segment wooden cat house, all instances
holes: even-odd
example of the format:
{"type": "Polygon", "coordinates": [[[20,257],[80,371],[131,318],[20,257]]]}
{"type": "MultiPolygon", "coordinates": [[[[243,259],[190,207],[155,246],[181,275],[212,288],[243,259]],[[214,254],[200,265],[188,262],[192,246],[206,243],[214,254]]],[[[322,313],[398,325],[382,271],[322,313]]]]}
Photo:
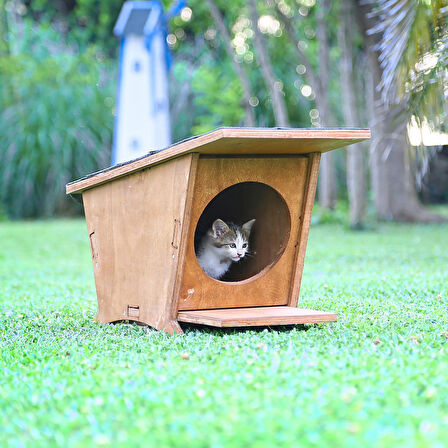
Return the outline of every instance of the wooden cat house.
{"type": "Polygon", "coordinates": [[[223,128],[176,144],[165,150],[98,172],[66,185],[67,194],[82,195],[91,249],[99,310],[96,321],[103,323],[124,320],[134,320],[171,333],[182,333],[179,321],[222,327],[238,327],[295,324],[337,321],[335,313],[297,308],[307,240],[317,181],[321,153],[370,138],[370,131],[365,129],[269,129],[223,128]],[[256,218],[250,239],[252,255],[233,265],[227,275],[219,280],[209,277],[201,268],[196,257],[197,242],[217,218],[240,223],[256,218]]]}

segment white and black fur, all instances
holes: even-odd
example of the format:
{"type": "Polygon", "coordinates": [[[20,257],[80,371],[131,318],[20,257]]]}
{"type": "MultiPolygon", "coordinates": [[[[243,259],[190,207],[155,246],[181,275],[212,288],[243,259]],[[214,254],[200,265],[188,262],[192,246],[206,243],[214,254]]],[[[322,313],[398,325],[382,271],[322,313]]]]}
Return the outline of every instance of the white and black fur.
{"type": "Polygon", "coordinates": [[[232,263],[240,261],[247,254],[249,247],[249,238],[252,227],[255,222],[255,218],[249,221],[240,226],[230,223],[226,223],[220,219],[216,219],[210,228],[200,241],[197,254],[197,259],[201,267],[207,275],[213,278],[218,279],[222,278],[230,268],[232,263]]]}

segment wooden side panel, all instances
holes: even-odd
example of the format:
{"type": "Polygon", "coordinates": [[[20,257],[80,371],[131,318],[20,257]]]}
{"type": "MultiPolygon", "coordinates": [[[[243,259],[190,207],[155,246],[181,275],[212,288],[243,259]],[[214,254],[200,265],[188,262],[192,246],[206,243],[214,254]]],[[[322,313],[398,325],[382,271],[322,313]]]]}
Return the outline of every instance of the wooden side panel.
{"type": "Polygon", "coordinates": [[[290,284],[291,286],[288,306],[297,307],[303,270],[310,225],[317,184],[321,153],[314,153],[309,156],[310,162],[308,168],[305,196],[302,207],[302,217],[299,234],[299,241],[296,253],[295,269],[294,269],[290,284]]]}
{"type": "Polygon", "coordinates": [[[125,319],[137,320],[170,333],[182,331],[176,320],[176,314],[172,310],[173,292],[178,264],[185,216],[185,201],[189,186],[193,155],[187,155],[172,161],[116,180],[83,193],[86,217],[92,250],[92,256],[99,309],[97,317],[98,322],[109,322],[125,319]]]}
{"type": "Polygon", "coordinates": [[[174,280],[173,297],[170,310],[170,314],[173,319],[177,319],[177,314],[178,310],[182,276],[185,267],[188,244],[188,239],[191,222],[192,207],[194,196],[194,189],[196,181],[197,171],[199,156],[198,154],[193,154],[190,170],[189,181],[185,199],[184,216],[181,235],[180,236],[179,254],[178,256],[179,260],[177,268],[176,276],[174,280]]]}
{"type": "Polygon", "coordinates": [[[289,325],[310,323],[337,322],[337,315],[333,313],[303,309],[285,306],[275,306],[273,307],[239,308],[229,309],[184,311],[179,312],[178,317],[178,321],[220,327],[236,327],[259,326],[284,325],[289,325]]]}
{"type": "MultiPolygon", "coordinates": [[[[279,305],[285,305],[289,302],[290,284],[293,273],[299,234],[303,198],[307,177],[309,158],[304,156],[294,157],[226,158],[200,158],[194,190],[190,227],[188,233],[185,266],[180,288],[178,310],[184,310],[279,305]],[[275,264],[268,266],[258,274],[248,279],[235,282],[218,281],[206,275],[197,262],[194,245],[195,230],[200,217],[208,203],[226,188],[241,182],[261,182],[273,188],[283,197],[289,211],[291,228],[284,252],[275,264]]],[[[269,213],[269,209],[257,208],[258,216],[252,216],[259,220],[263,220],[263,213],[269,213]]],[[[269,243],[269,235],[265,235],[267,245],[269,243]]]]}

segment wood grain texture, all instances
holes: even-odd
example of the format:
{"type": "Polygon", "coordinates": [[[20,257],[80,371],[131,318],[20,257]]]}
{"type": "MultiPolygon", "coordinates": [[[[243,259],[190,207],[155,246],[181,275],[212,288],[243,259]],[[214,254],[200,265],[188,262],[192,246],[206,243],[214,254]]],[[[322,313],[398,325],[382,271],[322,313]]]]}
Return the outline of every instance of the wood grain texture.
{"type": "Polygon", "coordinates": [[[137,320],[160,330],[164,330],[170,333],[182,331],[176,320],[172,309],[173,293],[179,260],[180,238],[184,231],[185,207],[185,199],[188,193],[193,156],[187,155],[177,159],[171,163],[161,165],[118,179],[114,182],[86,191],[83,195],[88,231],[92,248],[92,256],[99,309],[97,317],[98,322],[109,322],[126,319],[137,320]]]}
{"type": "Polygon", "coordinates": [[[298,302],[303,271],[307,244],[315,196],[318,179],[319,167],[321,157],[321,153],[314,153],[309,155],[309,161],[304,200],[302,205],[301,222],[300,226],[297,251],[296,252],[295,267],[290,284],[291,285],[288,306],[297,307],[298,302]]]}
{"type": "Polygon", "coordinates": [[[170,305],[170,319],[177,322],[177,315],[179,303],[181,284],[183,273],[185,267],[188,244],[188,238],[191,221],[193,197],[194,197],[194,190],[197,174],[199,155],[197,154],[191,154],[192,159],[191,162],[189,177],[185,199],[184,216],[182,222],[182,232],[180,236],[179,250],[177,270],[174,282],[172,299],[170,305]]]}
{"type": "Polygon", "coordinates": [[[229,309],[201,310],[182,311],[178,313],[178,321],[220,327],[236,327],[259,326],[286,325],[327,322],[337,322],[337,315],[333,313],[312,310],[302,309],[286,306],[276,306],[272,307],[237,308],[229,309]]]}
{"type": "MultiPolygon", "coordinates": [[[[186,259],[179,293],[178,310],[257,306],[284,305],[288,303],[290,291],[290,283],[294,270],[294,262],[298,243],[302,203],[307,177],[309,159],[305,156],[295,157],[231,158],[199,158],[193,197],[190,226],[187,237],[186,259]],[[290,215],[290,230],[283,253],[275,264],[271,264],[258,274],[251,278],[237,282],[227,282],[215,280],[205,274],[196,259],[194,241],[196,226],[207,204],[226,188],[242,182],[260,182],[268,185],[276,190],[285,202],[290,215]]],[[[255,218],[261,227],[264,220],[277,218],[270,215],[272,209],[268,206],[263,207],[263,197],[260,197],[255,208],[250,203],[242,202],[240,206],[242,221],[255,218]]],[[[264,245],[277,244],[281,239],[269,240],[269,235],[261,235],[264,245]]],[[[273,254],[279,251],[279,247],[273,247],[268,250],[273,254]]]]}
{"type": "Polygon", "coordinates": [[[160,152],[114,167],[102,171],[83,179],[67,184],[66,189],[66,194],[79,194],[85,190],[131,173],[160,163],[188,153],[234,155],[267,154],[306,154],[316,152],[324,152],[339,148],[370,138],[370,130],[366,129],[291,129],[224,128],[175,144],[160,152]]]}

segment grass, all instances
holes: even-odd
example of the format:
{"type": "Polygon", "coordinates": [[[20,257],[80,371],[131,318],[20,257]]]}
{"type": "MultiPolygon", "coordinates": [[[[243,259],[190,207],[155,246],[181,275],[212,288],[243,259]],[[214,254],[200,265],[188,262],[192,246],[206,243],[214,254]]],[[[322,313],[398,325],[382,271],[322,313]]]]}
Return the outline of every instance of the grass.
{"type": "Polygon", "coordinates": [[[185,334],[173,337],[136,325],[100,325],[93,322],[97,307],[85,224],[80,220],[42,222],[0,223],[0,413],[2,424],[0,447],[84,447],[88,446],[149,447],[328,447],[444,447],[448,438],[448,285],[448,226],[381,225],[374,231],[352,233],[337,225],[322,225],[311,228],[300,302],[301,306],[339,312],[338,323],[297,327],[241,331],[188,328],[185,334]]]}

